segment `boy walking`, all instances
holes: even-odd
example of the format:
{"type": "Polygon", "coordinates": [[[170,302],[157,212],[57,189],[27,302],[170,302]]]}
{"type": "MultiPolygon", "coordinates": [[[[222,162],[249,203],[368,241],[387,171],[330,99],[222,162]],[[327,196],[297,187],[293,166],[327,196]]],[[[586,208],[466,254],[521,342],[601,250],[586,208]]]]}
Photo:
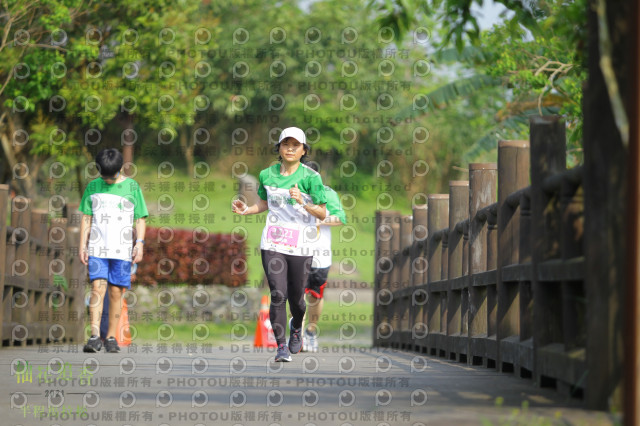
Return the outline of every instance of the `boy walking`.
{"type": "Polygon", "coordinates": [[[84,347],[84,352],[99,352],[103,345],[99,336],[104,297],[108,294],[109,299],[109,323],[107,337],[104,342],[105,352],[114,353],[120,350],[115,337],[122,306],[122,298],[125,290],[131,287],[131,264],[142,261],[145,230],[148,211],[139,186],[136,180],[122,176],[123,157],[117,149],[109,148],[101,151],[96,155],[95,161],[101,176],[89,183],[83,195],[79,209],[83,213],[79,254],[81,262],[88,266],[89,277],[92,288],[89,310],[90,314],[91,336],[84,347]],[[136,238],[134,246],[134,222],[136,238]]]}

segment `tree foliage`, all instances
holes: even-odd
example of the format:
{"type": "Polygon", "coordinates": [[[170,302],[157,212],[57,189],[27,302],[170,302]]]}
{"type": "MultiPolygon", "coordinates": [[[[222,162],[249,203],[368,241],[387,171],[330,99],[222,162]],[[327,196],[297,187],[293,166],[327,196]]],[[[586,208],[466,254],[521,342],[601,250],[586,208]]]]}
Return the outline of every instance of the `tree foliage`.
{"type": "Polygon", "coordinates": [[[484,33],[479,32],[476,18],[470,10],[475,0],[441,0],[409,2],[371,2],[380,13],[379,25],[394,25],[401,29],[417,25],[424,20],[425,12],[433,12],[444,22],[442,37],[435,59],[441,63],[457,63],[470,71],[462,78],[449,83],[430,93],[436,104],[447,105],[498,84],[507,89],[508,102],[494,117],[493,123],[488,122],[487,133],[476,141],[465,157],[467,161],[495,146],[496,139],[512,137],[517,138],[526,137],[528,132],[527,117],[532,114],[562,114],[567,121],[569,133],[569,164],[581,162],[582,112],[582,87],[586,78],[585,56],[586,0],[557,0],[522,2],[512,1],[499,1],[511,12],[511,16],[484,33]],[[404,14],[406,10],[419,11],[410,15],[404,14]],[[449,48],[452,43],[456,49],[449,48]]]}
{"type": "Polygon", "coordinates": [[[586,11],[586,1],[579,0],[574,2],[546,2],[548,16],[538,24],[540,31],[532,40],[522,30],[514,32],[502,26],[496,26],[486,34],[482,42],[494,59],[488,65],[486,69],[487,74],[501,79],[505,85],[513,91],[513,99],[498,118],[502,120],[516,116],[522,116],[524,112],[532,110],[542,115],[546,109],[563,115],[567,123],[569,132],[569,146],[573,162],[579,162],[581,155],[575,156],[581,145],[582,133],[582,89],[587,77],[584,50],[586,11]],[[505,41],[509,43],[509,49],[504,49],[505,41]]]}
{"type": "MultiPolygon", "coordinates": [[[[421,23],[425,16],[433,16],[440,24],[442,30],[443,40],[442,44],[446,46],[453,44],[460,51],[469,43],[475,44],[481,39],[481,33],[477,17],[472,11],[473,4],[482,7],[484,0],[370,0],[369,7],[377,12],[379,25],[391,27],[401,35],[407,33],[417,25],[421,23]]],[[[549,4],[555,3],[555,0],[495,0],[495,3],[504,5],[506,9],[512,12],[510,18],[503,14],[504,26],[516,32],[521,25],[535,34],[540,33],[539,21],[550,15],[549,4]]]]}
{"type": "MultiPolygon", "coordinates": [[[[458,177],[464,152],[498,123],[497,117],[511,106],[505,101],[510,91],[500,83],[515,85],[520,83],[504,81],[499,71],[489,72],[499,52],[489,46],[470,46],[459,52],[434,51],[433,45],[447,33],[435,21],[423,15],[417,27],[372,27],[372,15],[356,0],[327,0],[312,2],[305,10],[294,0],[284,0],[276,10],[265,0],[248,0],[242,3],[165,0],[97,3],[93,2],[46,2],[46,8],[36,9],[32,3],[13,1],[3,14],[6,36],[1,60],[0,79],[7,81],[2,94],[2,145],[6,156],[4,181],[11,177],[14,168],[26,164],[29,169],[17,190],[32,194],[37,184],[55,180],[58,174],[39,171],[43,166],[64,168],[87,180],[90,175],[79,173],[97,150],[106,146],[121,147],[135,142],[136,158],[187,168],[190,174],[202,166],[232,175],[258,171],[277,158],[270,151],[281,128],[294,125],[305,129],[313,150],[313,156],[332,185],[352,184],[340,189],[378,195],[366,188],[401,188],[409,201],[417,194],[443,190],[448,180],[458,177]],[[458,54],[467,65],[441,68],[450,58],[458,54]],[[22,19],[18,7],[31,8],[31,19],[22,19]],[[25,67],[34,71],[22,79],[14,73],[25,67]],[[400,39],[400,32],[413,30],[413,40],[400,39]]],[[[509,61],[495,63],[494,67],[507,67],[509,61]]]]}
{"type": "Polygon", "coordinates": [[[0,42],[0,139],[6,161],[3,168],[4,180],[9,176],[15,176],[19,191],[29,194],[34,194],[35,177],[45,160],[51,155],[60,154],[69,166],[78,160],[78,155],[71,155],[70,150],[74,145],[73,139],[63,130],[58,128],[50,113],[57,108],[61,100],[55,97],[60,89],[62,80],[58,77],[76,64],[67,63],[66,57],[80,58],[97,50],[85,44],[83,39],[72,30],[75,22],[86,19],[91,10],[91,4],[79,0],[34,2],[22,0],[3,1],[0,7],[0,19],[2,30],[2,38],[0,42]]]}

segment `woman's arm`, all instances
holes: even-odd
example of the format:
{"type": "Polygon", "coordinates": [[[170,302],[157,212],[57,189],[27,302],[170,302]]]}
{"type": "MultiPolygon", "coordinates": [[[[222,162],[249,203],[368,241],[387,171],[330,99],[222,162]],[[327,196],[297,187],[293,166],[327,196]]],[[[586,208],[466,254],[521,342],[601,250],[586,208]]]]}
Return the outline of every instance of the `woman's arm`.
{"type": "Polygon", "coordinates": [[[315,217],[322,221],[324,221],[327,216],[326,205],[327,204],[320,204],[316,205],[311,203],[306,203],[308,204],[303,204],[303,208],[309,213],[315,217]]]}
{"type": "Polygon", "coordinates": [[[237,214],[244,215],[254,214],[258,214],[267,210],[268,210],[268,201],[260,199],[257,203],[251,206],[247,206],[243,201],[239,200],[234,200],[232,203],[232,211],[237,214]]]}
{"type": "Polygon", "coordinates": [[[320,204],[313,204],[309,202],[305,202],[299,189],[297,184],[295,184],[294,187],[289,190],[291,198],[295,199],[306,211],[315,217],[322,221],[326,218],[327,214],[326,207],[326,203],[320,204]]]}
{"type": "Polygon", "coordinates": [[[343,223],[339,217],[337,216],[332,215],[328,215],[320,224],[322,226],[338,226],[343,225],[343,223]]]}

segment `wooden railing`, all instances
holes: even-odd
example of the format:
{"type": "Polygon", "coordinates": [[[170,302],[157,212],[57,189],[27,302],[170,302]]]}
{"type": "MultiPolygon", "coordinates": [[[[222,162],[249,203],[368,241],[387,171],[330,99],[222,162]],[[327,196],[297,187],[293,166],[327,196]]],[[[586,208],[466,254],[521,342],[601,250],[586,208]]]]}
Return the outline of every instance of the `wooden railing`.
{"type": "Polygon", "coordinates": [[[80,216],[77,211],[68,218],[50,218],[49,211],[32,208],[32,200],[20,196],[10,199],[7,185],[0,185],[0,265],[2,269],[0,276],[0,315],[2,319],[1,338],[3,346],[17,346],[58,342],[82,342],[85,322],[84,286],[86,282],[86,269],[81,263],[78,256],[80,216]],[[10,209],[10,226],[6,223],[10,209]]]}
{"type": "Polygon", "coordinates": [[[404,216],[394,211],[378,211],[376,218],[376,269],[374,323],[374,344],[419,352],[473,365],[480,365],[534,380],[539,386],[551,386],[573,397],[583,397],[587,377],[586,350],[589,337],[585,282],[585,262],[583,246],[584,212],[582,167],[566,170],[566,148],[564,123],[556,117],[534,117],[531,122],[530,141],[501,141],[498,145],[498,163],[474,163],[469,165],[469,181],[453,181],[449,183],[449,193],[429,195],[426,205],[415,205],[412,215],[404,216]]]}

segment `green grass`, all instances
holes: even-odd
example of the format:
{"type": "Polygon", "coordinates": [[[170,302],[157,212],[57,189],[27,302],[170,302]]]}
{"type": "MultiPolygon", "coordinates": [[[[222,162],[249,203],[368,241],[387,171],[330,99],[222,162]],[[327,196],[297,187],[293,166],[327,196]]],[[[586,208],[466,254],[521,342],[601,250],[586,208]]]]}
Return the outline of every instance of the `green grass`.
{"type": "MultiPolygon", "coordinates": [[[[198,320],[187,322],[158,321],[157,319],[132,321],[130,325],[133,329],[132,334],[135,343],[139,344],[152,343],[164,343],[170,346],[179,343],[184,344],[195,343],[199,344],[206,343],[218,346],[225,346],[235,344],[252,344],[255,334],[257,317],[257,313],[247,318],[239,318],[234,321],[204,321],[198,320]]],[[[371,345],[373,308],[371,304],[359,302],[349,306],[341,306],[339,301],[325,301],[324,308],[318,323],[320,346],[346,345],[360,347],[367,347],[371,345]]]]}

